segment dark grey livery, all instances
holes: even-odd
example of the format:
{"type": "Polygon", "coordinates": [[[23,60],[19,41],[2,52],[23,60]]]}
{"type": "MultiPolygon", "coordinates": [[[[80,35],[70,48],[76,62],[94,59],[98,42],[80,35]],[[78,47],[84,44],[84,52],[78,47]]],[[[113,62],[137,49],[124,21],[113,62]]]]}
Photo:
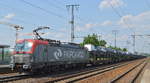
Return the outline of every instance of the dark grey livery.
{"type": "Polygon", "coordinates": [[[37,66],[35,65],[34,69],[35,68],[40,67],[44,67],[46,65],[50,66],[63,65],[76,64],[81,63],[85,63],[89,62],[89,56],[86,50],[82,48],[78,47],[74,48],[76,47],[62,46],[56,46],[44,45],[40,45],[38,46],[37,46],[33,55],[33,64],[36,64],[40,65],[42,66],[37,66]]]}

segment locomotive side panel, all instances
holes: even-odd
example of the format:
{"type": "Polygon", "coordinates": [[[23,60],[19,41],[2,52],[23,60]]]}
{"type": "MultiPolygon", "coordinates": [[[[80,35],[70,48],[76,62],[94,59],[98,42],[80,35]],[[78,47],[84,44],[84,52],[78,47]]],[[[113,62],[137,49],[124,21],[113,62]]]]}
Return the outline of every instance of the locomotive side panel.
{"type": "Polygon", "coordinates": [[[88,56],[86,51],[83,49],[72,48],[66,47],[61,47],[49,46],[48,49],[48,57],[51,57],[51,60],[48,61],[70,61],[67,63],[71,62],[71,63],[76,61],[79,62],[84,62],[88,60],[88,56]]]}
{"type": "Polygon", "coordinates": [[[35,50],[33,57],[34,61],[34,63],[46,62],[46,59],[44,58],[47,58],[45,51],[44,53],[46,46],[44,45],[38,45],[35,50]]]}
{"type": "Polygon", "coordinates": [[[33,55],[34,61],[35,64],[39,65],[43,65],[44,63],[48,63],[50,65],[55,65],[64,64],[79,63],[87,63],[89,61],[89,57],[88,52],[84,49],[78,48],[74,48],[59,46],[42,45],[41,45],[40,45],[36,47],[35,52],[33,55]]]}

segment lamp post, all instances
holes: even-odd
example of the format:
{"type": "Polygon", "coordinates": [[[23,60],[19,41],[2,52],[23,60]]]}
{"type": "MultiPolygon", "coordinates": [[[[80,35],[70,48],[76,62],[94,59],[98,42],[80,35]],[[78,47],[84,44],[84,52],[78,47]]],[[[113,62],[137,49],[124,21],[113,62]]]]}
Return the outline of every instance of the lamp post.
{"type": "Polygon", "coordinates": [[[16,31],[16,35],[14,36],[16,36],[15,43],[17,42],[19,33],[20,32],[18,31],[23,29],[23,27],[16,25],[14,27],[16,31]]]}

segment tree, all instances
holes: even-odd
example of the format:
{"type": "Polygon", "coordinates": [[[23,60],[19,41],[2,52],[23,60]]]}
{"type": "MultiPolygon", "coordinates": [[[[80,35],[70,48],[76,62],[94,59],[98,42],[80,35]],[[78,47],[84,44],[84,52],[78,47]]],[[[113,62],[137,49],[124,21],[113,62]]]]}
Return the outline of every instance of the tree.
{"type": "Polygon", "coordinates": [[[123,51],[126,52],[127,52],[127,48],[123,48],[123,51]]]}
{"type": "Polygon", "coordinates": [[[127,52],[127,49],[125,48],[122,49],[122,48],[110,46],[107,48],[115,49],[113,50],[118,50],[122,51],[127,52]]]}
{"type": "Polygon", "coordinates": [[[82,46],[86,44],[91,44],[97,46],[104,46],[108,43],[104,40],[100,40],[99,42],[98,37],[96,34],[91,34],[93,35],[88,35],[88,36],[84,38],[83,43],[79,44],[82,46]]]}
{"type": "Polygon", "coordinates": [[[105,40],[100,40],[99,43],[100,46],[104,46],[105,47],[107,43],[105,40]]]}

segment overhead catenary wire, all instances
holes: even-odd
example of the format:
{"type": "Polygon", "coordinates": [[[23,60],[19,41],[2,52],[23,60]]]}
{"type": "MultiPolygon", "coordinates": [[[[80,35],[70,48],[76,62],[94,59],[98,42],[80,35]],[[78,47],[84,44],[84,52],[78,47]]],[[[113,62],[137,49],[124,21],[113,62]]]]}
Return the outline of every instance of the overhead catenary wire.
{"type": "Polygon", "coordinates": [[[27,21],[25,21],[21,19],[12,18],[11,20],[15,21],[29,25],[34,26],[36,25],[27,21]]]}
{"type": "Polygon", "coordinates": [[[29,2],[24,0],[20,0],[20,1],[33,7],[41,10],[47,13],[57,17],[62,19],[66,18],[58,14],[48,10],[41,7],[37,5],[35,5],[29,2]]]}
{"type": "MultiPolygon", "coordinates": [[[[2,6],[8,9],[10,9],[14,11],[15,10],[20,11],[20,13],[26,14],[32,16],[32,17],[36,17],[36,20],[37,18],[36,14],[37,16],[37,14],[32,13],[25,10],[24,10],[17,8],[10,6],[12,7],[9,7],[10,5],[0,2],[0,6],[2,6]]],[[[14,19],[12,20],[16,20],[18,19],[14,19]]],[[[19,13],[18,12],[18,14],[19,14],[19,13]]],[[[38,17],[38,19],[39,19],[39,18],[38,17]]],[[[19,18],[19,20],[20,20],[20,19],[19,18]]],[[[23,22],[23,21],[22,20],[22,22],[23,22]]],[[[29,22],[28,21],[28,23],[29,23],[29,22]]]]}
{"type": "MultiPolygon", "coordinates": [[[[12,20],[18,22],[26,24],[33,26],[35,25],[35,24],[25,21],[21,19],[13,18],[9,19],[8,20],[11,21],[12,20]]],[[[2,18],[0,21],[7,21],[7,20],[6,18],[5,20],[3,16],[0,16],[0,18],[2,18]]]]}
{"type": "MultiPolygon", "coordinates": [[[[64,6],[64,2],[63,4],[60,0],[54,0],[55,3],[56,1],[56,3],[61,5],[64,6]]],[[[78,16],[76,16],[79,20],[83,22],[84,21],[86,21],[84,19],[78,16]]],[[[60,8],[58,9],[64,9],[64,8],[57,6],[58,7],[60,8]]],[[[50,0],[46,0],[48,1],[50,0]]],[[[75,3],[75,2],[74,1],[74,3],[75,3]]]]}
{"type": "MultiPolygon", "coordinates": [[[[114,9],[116,8],[110,3],[112,2],[108,2],[108,3],[115,13],[121,18],[124,17],[116,10],[118,9],[114,9]]],[[[129,25],[126,20],[123,19],[124,24],[131,30],[131,27],[133,27],[129,25]]],[[[122,8],[119,7],[122,13],[124,13],[122,9],[122,8]]],[[[118,0],[117,3],[119,3],[118,0]]],[[[130,22],[129,20],[128,22],[130,22]]]]}
{"type": "MultiPolygon", "coordinates": [[[[111,3],[109,3],[111,7],[114,11],[119,17],[123,17],[122,16],[115,8],[111,3]]],[[[135,37],[133,35],[133,50],[135,53],[135,37]]],[[[123,20],[124,22],[127,26],[127,27],[131,29],[132,25],[131,27],[127,22],[126,20],[123,20]]],[[[144,0],[147,6],[150,8],[150,5],[148,0],[144,0]]],[[[117,7],[120,8],[121,12],[124,13],[122,8],[121,7],[117,7]]],[[[128,21],[128,22],[132,22],[133,21],[128,21]]],[[[117,2],[118,4],[118,1],[117,2]]]]}
{"type": "MultiPolygon", "coordinates": [[[[119,8],[121,13],[124,14],[125,14],[125,12],[120,5],[119,7],[118,5],[118,9],[119,8]]],[[[116,0],[116,3],[119,4],[119,2],[120,1],[116,0]]],[[[122,0],[122,1],[123,1],[124,0],[122,0]]]]}
{"type": "MultiPolygon", "coordinates": [[[[22,2],[30,6],[31,7],[36,8],[40,10],[45,12],[46,13],[57,17],[61,19],[62,20],[67,19],[65,17],[53,12],[48,10],[36,5],[31,3],[24,0],[19,0],[22,2]]],[[[51,23],[51,25],[52,25],[52,24],[51,23]]]]}
{"type": "MultiPolygon", "coordinates": [[[[109,2],[110,5],[114,12],[121,18],[122,18],[122,15],[115,9],[113,5],[109,2]]],[[[125,24],[126,24],[128,28],[130,28],[129,24],[125,22],[127,21],[123,20],[125,24]]]]}
{"type": "MultiPolygon", "coordinates": [[[[49,3],[47,4],[50,4],[50,6],[54,7],[62,11],[62,10],[65,11],[66,11],[66,9],[55,4],[51,2],[49,1],[51,0],[45,0],[49,3]]],[[[64,5],[63,5],[64,7],[66,6],[64,5]]],[[[56,0],[52,0],[54,1],[56,0]]],[[[57,4],[59,4],[58,2],[57,4]]]]}
{"type": "MultiPolygon", "coordinates": [[[[28,12],[24,10],[19,9],[11,6],[12,7],[9,7],[10,5],[0,2],[0,6],[2,6],[8,9],[10,9],[14,11],[14,10],[19,11],[21,12],[19,13],[23,13],[29,15],[33,17],[34,16],[38,14],[34,14],[30,12],[28,12]]],[[[25,24],[34,26],[35,24],[28,22],[30,21],[25,21],[21,19],[15,18],[12,18],[8,20],[11,20],[23,23],[25,24]]],[[[4,16],[0,16],[0,18],[3,18],[0,20],[3,20],[4,16]]],[[[18,14],[18,13],[17,12],[17,14],[18,14]]],[[[37,20],[37,17],[36,18],[37,20]]]]}
{"type": "MultiPolygon", "coordinates": [[[[51,13],[56,16],[62,19],[66,18],[57,14],[47,10],[39,6],[33,4],[24,0],[20,0],[23,2],[31,6],[39,9],[47,13],[51,13]]],[[[64,8],[54,5],[52,5],[56,8],[62,10],[64,8]]],[[[76,18],[80,18],[78,19],[82,21],[81,22],[85,21],[81,18],[79,17],[76,18]]],[[[50,3],[49,0],[46,1],[49,3],[50,3]]],[[[59,1],[54,1],[57,2],[59,1]]]]}
{"type": "Polygon", "coordinates": [[[61,0],[53,0],[54,2],[63,6],[67,3],[62,3],[65,1],[62,2],[61,0]]]}
{"type": "MultiPolygon", "coordinates": [[[[121,13],[123,14],[127,13],[129,12],[125,12],[120,5],[119,7],[118,5],[118,9],[119,8],[121,13]]],[[[132,28],[131,27],[128,23],[132,24],[132,21],[128,21],[128,22],[127,24],[125,20],[123,20],[128,27],[128,28],[132,28]]],[[[120,3],[116,0],[116,3],[118,4],[120,3]]],[[[123,16],[121,14],[119,15],[123,16]]],[[[122,1],[123,1],[124,0],[122,0],[122,1]]],[[[117,10],[116,9],[116,11],[117,11],[117,10]]]]}
{"type": "Polygon", "coordinates": [[[73,0],[74,3],[77,4],[77,0],[73,0]]]}
{"type": "Polygon", "coordinates": [[[146,5],[147,5],[148,8],[150,8],[150,2],[148,0],[144,0],[146,5]]]}
{"type": "Polygon", "coordinates": [[[16,8],[11,6],[12,7],[9,7],[10,5],[0,2],[0,6],[2,6],[8,9],[16,10],[21,12],[25,12],[23,13],[27,14],[31,16],[32,16],[36,15],[30,12],[27,12],[27,11],[16,8]]]}

